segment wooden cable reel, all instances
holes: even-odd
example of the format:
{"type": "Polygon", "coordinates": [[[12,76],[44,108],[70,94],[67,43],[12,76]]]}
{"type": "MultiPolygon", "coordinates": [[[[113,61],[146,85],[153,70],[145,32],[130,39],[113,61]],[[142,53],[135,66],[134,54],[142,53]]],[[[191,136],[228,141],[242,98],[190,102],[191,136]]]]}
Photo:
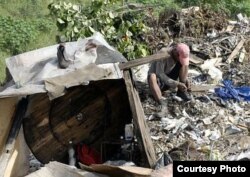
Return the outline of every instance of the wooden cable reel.
{"type": "Polygon", "coordinates": [[[86,144],[95,146],[98,149],[102,140],[106,140],[108,137],[119,138],[124,132],[124,124],[131,122],[131,113],[125,85],[123,80],[108,80],[104,81],[91,82],[88,86],[79,86],[68,89],[67,93],[63,96],[51,101],[48,98],[46,94],[40,94],[34,95],[29,98],[29,106],[23,123],[26,142],[37,159],[43,163],[47,163],[52,160],[67,162],[67,151],[69,146],[69,142],[76,144],[83,142],[86,144]]]}
{"type": "Polygon", "coordinates": [[[108,116],[111,115],[110,104],[108,99],[105,93],[97,86],[92,85],[80,90],[80,95],[70,95],[70,98],[65,102],[63,97],[54,100],[52,103],[49,116],[50,120],[50,125],[51,131],[56,139],[65,146],[69,146],[69,142],[78,142],[84,139],[85,143],[91,144],[103,134],[108,122],[108,116]],[[84,133],[77,133],[83,131],[83,129],[86,130],[84,133]],[[92,119],[92,117],[97,117],[97,119],[92,119]],[[74,131],[71,130],[74,129],[74,131]]]}

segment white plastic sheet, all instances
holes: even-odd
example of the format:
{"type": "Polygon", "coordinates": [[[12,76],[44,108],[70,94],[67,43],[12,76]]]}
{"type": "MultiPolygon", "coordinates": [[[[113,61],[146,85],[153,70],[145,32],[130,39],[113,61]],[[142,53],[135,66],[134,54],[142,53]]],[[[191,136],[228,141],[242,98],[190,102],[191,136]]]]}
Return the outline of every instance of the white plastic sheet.
{"type": "Polygon", "coordinates": [[[104,39],[100,33],[96,33],[91,37],[85,39],[81,39],[75,42],[69,42],[65,44],[65,51],[64,53],[67,58],[72,61],[69,67],[65,69],[61,69],[58,67],[57,50],[58,45],[43,48],[11,57],[6,59],[6,64],[12,76],[14,83],[1,92],[0,93],[0,98],[3,97],[20,96],[29,95],[37,93],[49,92],[50,98],[53,99],[64,94],[64,89],[77,85],[86,84],[91,81],[106,79],[117,79],[122,78],[122,74],[118,67],[118,63],[103,64],[97,65],[95,63],[98,54],[96,48],[89,50],[85,50],[87,42],[92,41],[98,45],[104,46],[111,51],[115,51],[104,39]],[[53,88],[51,85],[52,82],[53,88]]]}

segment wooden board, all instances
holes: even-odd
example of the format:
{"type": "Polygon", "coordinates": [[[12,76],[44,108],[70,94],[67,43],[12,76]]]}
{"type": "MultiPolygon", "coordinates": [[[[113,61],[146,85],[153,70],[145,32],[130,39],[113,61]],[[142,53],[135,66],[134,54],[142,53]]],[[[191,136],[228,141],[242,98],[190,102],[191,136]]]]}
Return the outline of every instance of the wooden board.
{"type": "Polygon", "coordinates": [[[243,46],[246,40],[247,39],[242,39],[237,45],[236,47],[230,55],[226,61],[226,62],[230,64],[236,56],[237,55],[239,54],[239,51],[243,46]]]}
{"type": "Polygon", "coordinates": [[[126,85],[129,101],[135,126],[136,126],[136,135],[137,133],[139,139],[139,143],[141,151],[145,153],[145,157],[147,158],[145,162],[146,162],[145,166],[154,167],[156,163],[156,156],[151,138],[148,127],[147,126],[144,113],[139,96],[137,91],[135,88],[133,83],[132,83],[130,71],[124,71],[124,77],[126,85]]]}
{"type": "Polygon", "coordinates": [[[14,148],[13,153],[12,153],[6,169],[4,173],[4,177],[22,177],[28,174],[29,168],[29,154],[30,152],[25,142],[24,136],[23,134],[23,130],[21,129],[17,138],[16,141],[14,148]]]}
{"type": "Polygon", "coordinates": [[[2,98],[4,99],[0,99],[0,123],[0,154],[2,154],[3,149],[7,140],[7,139],[11,126],[13,115],[15,111],[15,107],[17,103],[17,98],[2,98]]]}
{"type": "Polygon", "coordinates": [[[1,121],[0,128],[0,145],[1,149],[0,158],[0,167],[1,169],[0,176],[9,177],[17,177],[26,175],[29,167],[28,160],[28,156],[27,156],[29,151],[25,142],[24,139],[22,131],[16,131],[20,133],[19,134],[18,137],[13,139],[9,137],[9,141],[7,141],[8,136],[9,136],[15,112],[18,99],[17,97],[11,97],[13,98],[8,98],[0,99],[0,123],[1,121]],[[6,141],[8,145],[9,144],[10,145],[6,146],[6,141]],[[11,151],[7,153],[6,152],[6,151],[11,151]]]}
{"type": "Polygon", "coordinates": [[[157,53],[159,54],[155,54],[145,57],[130,61],[129,61],[125,63],[121,63],[119,64],[119,68],[122,70],[130,69],[130,68],[134,67],[148,63],[159,60],[166,58],[170,55],[166,53],[157,53]]]}
{"type": "Polygon", "coordinates": [[[219,85],[191,85],[191,88],[192,92],[206,92],[213,89],[217,87],[219,87],[219,85]]]}
{"type": "MultiPolygon", "coordinates": [[[[145,64],[159,60],[164,59],[165,59],[170,56],[169,55],[168,53],[157,53],[159,54],[155,54],[141,58],[135,60],[129,61],[125,63],[121,63],[119,64],[119,68],[122,70],[126,70],[137,66],[145,64]]],[[[205,61],[200,58],[192,54],[190,54],[190,59],[191,63],[196,64],[201,64],[205,61]]]]}
{"type": "Polygon", "coordinates": [[[30,102],[29,107],[27,112],[27,116],[24,120],[24,132],[27,143],[37,159],[44,163],[54,160],[61,162],[66,162],[67,152],[69,145],[69,140],[76,144],[83,141],[98,148],[103,139],[110,138],[118,138],[124,134],[124,127],[126,123],[130,123],[132,117],[127,96],[125,84],[123,79],[118,80],[105,80],[93,82],[86,86],[81,86],[70,88],[65,95],[50,102],[46,94],[40,94],[34,95],[29,98],[30,102]],[[81,118],[79,120],[79,114],[81,118]]]}
{"type": "Polygon", "coordinates": [[[72,166],[67,165],[57,162],[54,161],[47,164],[39,170],[28,175],[25,177],[108,177],[108,176],[96,173],[94,173],[86,171],[79,169],[72,168],[72,166]]]}
{"type": "MultiPolygon", "coordinates": [[[[14,153],[16,149],[15,150],[16,140],[20,129],[22,124],[22,120],[25,114],[27,106],[27,102],[28,103],[26,99],[22,99],[18,104],[16,107],[16,110],[14,114],[13,115],[13,119],[10,131],[8,132],[8,136],[7,141],[3,144],[5,145],[4,150],[0,158],[0,170],[1,172],[5,172],[10,160],[14,153]]],[[[1,177],[4,174],[0,174],[1,177]]]]}
{"type": "Polygon", "coordinates": [[[153,170],[149,168],[136,167],[132,166],[115,166],[103,164],[96,164],[89,166],[84,165],[80,163],[80,168],[87,171],[94,172],[107,175],[111,177],[126,177],[128,176],[149,177],[153,170]]]}

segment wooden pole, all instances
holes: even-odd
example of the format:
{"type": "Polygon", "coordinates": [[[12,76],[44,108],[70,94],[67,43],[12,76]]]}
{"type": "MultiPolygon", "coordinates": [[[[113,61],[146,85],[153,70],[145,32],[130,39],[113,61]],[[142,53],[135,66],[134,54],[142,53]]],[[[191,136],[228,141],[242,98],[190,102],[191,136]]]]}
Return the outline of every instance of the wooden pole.
{"type": "Polygon", "coordinates": [[[141,58],[135,60],[129,61],[125,63],[121,63],[119,64],[119,68],[122,70],[127,70],[127,69],[141,65],[155,61],[167,58],[168,56],[169,58],[169,54],[163,53],[159,53],[161,54],[156,54],[141,58]]]}

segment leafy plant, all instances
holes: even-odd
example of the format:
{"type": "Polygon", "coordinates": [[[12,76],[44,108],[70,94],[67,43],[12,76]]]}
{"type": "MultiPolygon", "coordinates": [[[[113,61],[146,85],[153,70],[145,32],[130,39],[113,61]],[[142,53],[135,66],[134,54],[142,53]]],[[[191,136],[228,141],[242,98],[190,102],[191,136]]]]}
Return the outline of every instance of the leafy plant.
{"type": "Polygon", "coordinates": [[[130,60],[148,55],[150,52],[143,38],[143,34],[151,29],[143,23],[142,12],[126,11],[120,11],[110,10],[113,5],[119,1],[115,0],[108,0],[104,1],[100,0],[92,0],[91,4],[86,7],[70,3],[62,2],[56,3],[52,3],[49,7],[51,14],[55,16],[57,20],[57,25],[60,31],[62,31],[64,35],[60,37],[62,41],[72,41],[76,40],[81,37],[88,37],[92,35],[95,31],[102,33],[110,44],[116,47],[126,57],[130,60]]]}

